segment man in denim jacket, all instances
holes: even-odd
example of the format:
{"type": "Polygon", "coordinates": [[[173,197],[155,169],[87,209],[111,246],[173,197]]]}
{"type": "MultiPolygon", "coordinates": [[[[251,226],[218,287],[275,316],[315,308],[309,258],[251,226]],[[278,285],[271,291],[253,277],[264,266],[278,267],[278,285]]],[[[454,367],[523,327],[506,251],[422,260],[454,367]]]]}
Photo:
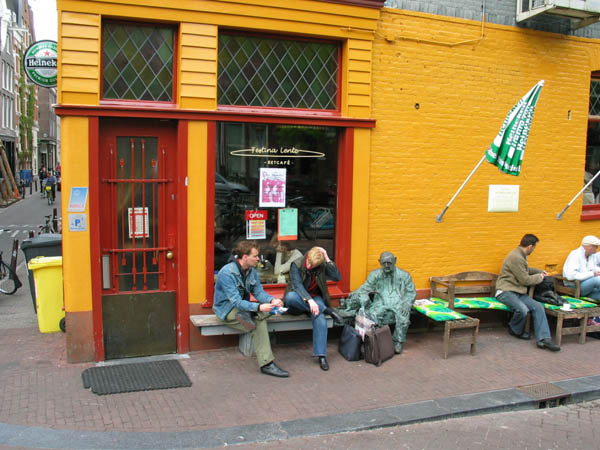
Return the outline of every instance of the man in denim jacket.
{"type": "Polygon", "coordinates": [[[215,288],[213,310],[220,321],[231,328],[245,332],[250,332],[260,369],[262,373],[278,377],[288,377],[289,373],[277,366],[274,362],[274,357],[271,349],[266,320],[273,308],[283,306],[282,300],[272,297],[264,291],[255,268],[259,261],[259,251],[256,242],[250,241],[241,241],[235,251],[236,260],[225,265],[218,273],[215,288]],[[257,299],[259,303],[250,301],[250,293],[257,299]]]}

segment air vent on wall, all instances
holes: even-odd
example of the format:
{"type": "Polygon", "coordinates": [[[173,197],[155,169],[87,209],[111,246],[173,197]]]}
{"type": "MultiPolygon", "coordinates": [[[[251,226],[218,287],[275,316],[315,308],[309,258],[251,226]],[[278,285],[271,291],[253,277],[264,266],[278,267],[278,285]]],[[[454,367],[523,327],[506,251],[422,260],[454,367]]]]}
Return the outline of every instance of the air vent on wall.
{"type": "Polygon", "coordinates": [[[572,29],[578,29],[592,24],[600,20],[600,0],[517,0],[517,22],[522,22],[527,20],[540,14],[551,14],[573,20],[572,29]]]}

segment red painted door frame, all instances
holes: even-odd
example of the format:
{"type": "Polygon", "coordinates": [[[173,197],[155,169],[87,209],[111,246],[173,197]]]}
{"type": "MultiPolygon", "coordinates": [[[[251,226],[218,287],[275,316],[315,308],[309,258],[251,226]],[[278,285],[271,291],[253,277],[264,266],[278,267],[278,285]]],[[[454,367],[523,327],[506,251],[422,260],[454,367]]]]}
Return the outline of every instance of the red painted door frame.
{"type": "MultiPolygon", "coordinates": [[[[90,117],[89,124],[90,172],[90,222],[92,289],[93,328],[95,359],[98,361],[105,360],[102,317],[102,291],[101,260],[102,250],[100,228],[103,207],[108,201],[100,197],[103,176],[100,172],[100,161],[101,139],[108,133],[124,132],[128,134],[142,133],[154,136],[161,123],[155,120],[133,119],[104,119],[101,124],[99,117],[90,117]]],[[[176,219],[170,221],[172,230],[176,237],[174,245],[177,263],[170,286],[176,291],[176,348],[178,353],[185,353],[189,351],[189,313],[187,279],[187,189],[186,185],[187,165],[187,144],[188,130],[187,121],[177,121],[172,130],[171,145],[175,146],[176,159],[173,177],[176,199],[176,219]]]]}

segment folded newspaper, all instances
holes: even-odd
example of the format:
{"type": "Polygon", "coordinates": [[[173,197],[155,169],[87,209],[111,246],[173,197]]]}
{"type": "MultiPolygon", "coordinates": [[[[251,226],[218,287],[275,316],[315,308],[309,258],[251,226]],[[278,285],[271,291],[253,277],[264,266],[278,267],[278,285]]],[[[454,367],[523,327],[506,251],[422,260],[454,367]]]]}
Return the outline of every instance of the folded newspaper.
{"type": "Polygon", "coordinates": [[[418,299],[420,300],[415,300],[414,305],[419,306],[421,306],[432,305],[436,303],[429,299],[418,299]]]}

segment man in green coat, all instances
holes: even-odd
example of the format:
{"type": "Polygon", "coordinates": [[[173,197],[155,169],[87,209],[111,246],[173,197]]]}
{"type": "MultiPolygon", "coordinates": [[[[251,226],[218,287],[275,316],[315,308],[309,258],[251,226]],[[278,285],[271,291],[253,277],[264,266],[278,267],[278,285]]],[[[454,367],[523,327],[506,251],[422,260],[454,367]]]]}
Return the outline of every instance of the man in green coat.
{"type": "Polygon", "coordinates": [[[406,338],[407,329],[410,324],[410,312],[416,297],[415,286],[409,273],[395,266],[397,259],[391,252],[385,251],[380,255],[379,262],[382,267],[371,272],[365,282],[345,301],[345,312],[357,311],[359,307],[363,308],[369,317],[381,325],[395,324],[395,329],[393,334],[395,354],[401,354],[406,338]]]}
{"type": "Polygon", "coordinates": [[[508,326],[509,334],[521,339],[530,340],[530,334],[525,331],[525,327],[528,311],[532,316],[537,347],[554,351],[560,351],[560,347],[553,343],[543,304],[527,296],[528,288],[541,283],[548,274],[540,269],[529,267],[527,259],[535,249],[539,240],[534,234],[525,234],[521,240],[519,246],[510,252],[505,259],[496,282],[496,298],[510,308],[513,314],[508,326]]]}

